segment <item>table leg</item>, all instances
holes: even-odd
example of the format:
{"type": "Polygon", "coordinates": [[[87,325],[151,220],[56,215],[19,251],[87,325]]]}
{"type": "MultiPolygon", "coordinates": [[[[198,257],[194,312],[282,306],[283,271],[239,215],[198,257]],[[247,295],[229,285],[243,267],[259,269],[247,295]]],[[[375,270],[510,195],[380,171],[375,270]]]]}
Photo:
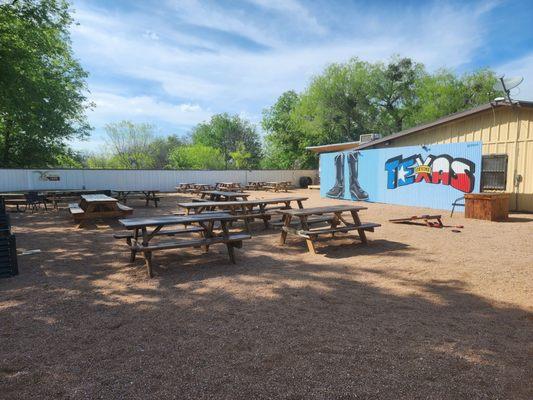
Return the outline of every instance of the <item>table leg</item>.
{"type": "MultiPolygon", "coordinates": [[[[252,232],[251,231],[250,222],[249,218],[248,218],[245,216],[244,219],[245,226],[248,233],[251,235],[252,232]]],[[[241,208],[243,215],[247,215],[247,209],[245,205],[242,205],[241,208]]]]}
{"type": "Polygon", "coordinates": [[[303,207],[304,209],[303,204],[301,200],[298,200],[297,202],[299,209],[303,209],[303,207]]]}
{"type": "MultiPolygon", "coordinates": [[[[353,210],[352,209],[351,213],[353,220],[357,227],[361,225],[361,221],[358,215],[357,211],[353,210]]],[[[368,242],[367,240],[365,231],[362,229],[358,229],[358,233],[361,240],[364,244],[367,244],[368,242]]]]}
{"type": "MultiPolygon", "coordinates": [[[[334,229],[340,224],[341,218],[340,213],[334,213],[333,219],[332,220],[330,224],[330,228],[333,229],[334,229]]],[[[331,235],[332,239],[334,237],[335,233],[336,232],[332,232],[331,235]]]]}
{"type": "MultiPolygon", "coordinates": [[[[280,239],[280,244],[283,245],[285,244],[288,232],[282,228],[280,239]]],[[[290,228],[290,225],[292,217],[291,215],[284,215],[284,225],[282,225],[286,228],[290,228]]]]}
{"type": "MultiPolygon", "coordinates": [[[[234,264],[236,263],[234,249],[232,243],[226,242],[226,244],[230,261],[234,264]]],[[[224,238],[227,240],[229,237],[229,231],[227,226],[227,222],[223,220],[220,221],[223,234],[224,238]]]]}
{"type": "MultiPolygon", "coordinates": [[[[312,237],[310,237],[305,239],[309,252],[313,254],[316,254],[316,250],[314,242],[312,237]]],[[[302,229],[306,230],[310,230],[309,229],[307,221],[307,216],[300,216],[300,220],[302,228],[302,229]]]]}
{"type": "MultiPolygon", "coordinates": [[[[144,251],[143,254],[145,261],[148,276],[151,278],[153,277],[152,251],[144,251]]],[[[148,246],[149,242],[149,240],[147,230],[144,226],[142,229],[142,234],[143,238],[142,245],[144,247],[148,246]]]]}
{"type": "MultiPolygon", "coordinates": [[[[130,246],[130,263],[134,263],[136,256],[137,251],[134,248],[130,246]]],[[[137,247],[139,234],[139,229],[137,228],[134,233],[135,244],[137,247]]]]}

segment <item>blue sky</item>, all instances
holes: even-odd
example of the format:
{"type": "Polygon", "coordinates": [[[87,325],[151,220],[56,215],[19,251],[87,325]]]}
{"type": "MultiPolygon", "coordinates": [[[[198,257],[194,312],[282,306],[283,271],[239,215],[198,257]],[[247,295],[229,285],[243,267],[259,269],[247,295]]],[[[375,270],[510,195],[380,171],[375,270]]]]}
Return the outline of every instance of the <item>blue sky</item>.
{"type": "Polygon", "coordinates": [[[386,61],[393,55],[407,56],[425,64],[430,72],[443,66],[461,73],[481,67],[489,67],[508,76],[523,75],[526,81],[514,92],[515,98],[533,100],[533,29],[531,25],[533,1],[367,1],[239,0],[230,1],[170,0],[148,1],[74,0],[76,25],[71,30],[74,53],[89,74],[90,99],[97,105],[87,116],[95,129],[89,141],[71,143],[76,149],[99,151],[104,143],[104,124],[124,119],[155,124],[158,135],[185,134],[196,124],[219,112],[238,114],[258,124],[263,109],[271,105],[286,90],[302,90],[313,75],[319,73],[328,63],[344,61],[354,56],[367,61],[386,61]]]}

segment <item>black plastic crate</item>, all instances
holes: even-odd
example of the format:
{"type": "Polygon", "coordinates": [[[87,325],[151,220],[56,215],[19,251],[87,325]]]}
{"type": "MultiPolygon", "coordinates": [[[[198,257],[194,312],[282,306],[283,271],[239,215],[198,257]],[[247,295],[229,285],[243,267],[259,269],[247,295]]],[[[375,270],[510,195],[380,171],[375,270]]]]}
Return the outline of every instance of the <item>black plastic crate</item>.
{"type": "Polygon", "coordinates": [[[6,237],[0,237],[0,277],[8,277],[18,275],[18,268],[16,248],[16,240],[15,235],[10,235],[6,237]]]}

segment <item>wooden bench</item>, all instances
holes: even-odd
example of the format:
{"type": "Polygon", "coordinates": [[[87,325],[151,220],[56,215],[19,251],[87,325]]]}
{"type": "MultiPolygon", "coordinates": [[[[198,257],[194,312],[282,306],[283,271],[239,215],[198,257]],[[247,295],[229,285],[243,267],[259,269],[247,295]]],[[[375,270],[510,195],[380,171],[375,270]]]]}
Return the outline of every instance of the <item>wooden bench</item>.
{"type": "MultiPolygon", "coordinates": [[[[205,228],[194,226],[184,228],[176,229],[160,231],[154,233],[154,236],[173,236],[188,233],[203,233],[205,228]]],[[[130,246],[132,245],[132,239],[135,237],[134,232],[126,232],[122,233],[116,233],[112,235],[116,239],[126,239],[127,244],[130,246]]]]}
{"type": "Polygon", "coordinates": [[[4,199],[5,205],[15,205],[16,207],[16,211],[19,212],[23,212],[26,210],[27,206],[27,201],[24,199],[4,199]],[[24,210],[22,210],[21,211],[20,206],[25,206],[24,210]]]}
{"type": "MultiPolygon", "coordinates": [[[[363,223],[365,224],[347,226],[332,228],[311,229],[305,230],[295,230],[295,234],[299,236],[303,237],[307,239],[315,237],[319,235],[326,234],[333,234],[337,232],[342,232],[346,233],[355,230],[362,230],[372,232],[374,232],[374,228],[382,226],[377,223],[363,223]]],[[[283,227],[284,230],[292,229],[294,228],[283,227]]]]}
{"type": "MultiPolygon", "coordinates": [[[[144,246],[137,241],[133,240],[132,243],[132,247],[138,252],[150,252],[158,250],[165,250],[179,248],[209,246],[214,244],[223,243],[232,245],[234,247],[241,248],[243,240],[251,239],[251,235],[240,233],[235,234],[231,234],[226,237],[220,236],[216,236],[208,238],[185,240],[169,242],[164,242],[156,244],[144,246]]],[[[230,260],[235,263],[234,259],[230,260]]]]}
{"type": "MultiPolygon", "coordinates": [[[[315,217],[309,217],[307,220],[308,224],[329,223],[333,220],[333,217],[329,216],[319,216],[315,217]]],[[[271,225],[275,227],[281,227],[284,225],[284,221],[282,220],[280,221],[271,222],[271,225]]],[[[297,220],[291,220],[290,224],[293,225],[298,225],[300,222],[297,220]]]]}
{"type": "Polygon", "coordinates": [[[126,238],[130,249],[130,261],[134,262],[137,251],[143,255],[149,277],[153,277],[152,266],[152,255],[154,251],[191,247],[205,247],[206,253],[212,244],[226,244],[230,261],[235,264],[235,258],[234,247],[241,248],[243,241],[252,238],[249,234],[229,232],[228,224],[235,218],[228,213],[220,213],[179,216],[163,216],[155,217],[122,219],[118,221],[127,229],[135,232],[131,235],[118,234],[120,238],[126,238]],[[190,233],[195,227],[187,227],[192,224],[199,224],[203,234],[202,238],[180,240],[170,242],[150,243],[155,236],[167,235],[173,231],[162,231],[163,228],[169,226],[183,225],[187,228],[174,230],[174,234],[190,233]],[[214,230],[216,223],[220,224],[222,234],[215,234],[214,230]],[[152,228],[150,232],[147,228],[152,228]]]}
{"type": "Polygon", "coordinates": [[[284,245],[288,234],[292,234],[301,237],[305,239],[309,250],[312,254],[316,253],[314,241],[321,235],[328,234],[332,236],[338,232],[344,232],[357,231],[360,239],[362,243],[366,244],[367,240],[365,232],[368,231],[373,232],[375,228],[382,225],[375,223],[362,223],[358,215],[358,212],[367,208],[365,207],[350,205],[338,205],[334,206],[327,206],[304,209],[278,210],[278,213],[284,216],[284,220],[280,240],[280,245],[284,245]],[[309,221],[317,216],[324,217],[330,217],[330,227],[326,228],[319,228],[311,229],[309,221]],[[293,216],[297,218],[300,226],[296,228],[291,226],[293,216]],[[353,223],[348,221],[342,214],[348,211],[352,217],[353,223]]]}
{"type": "Polygon", "coordinates": [[[121,217],[133,214],[133,208],[132,208],[120,203],[115,199],[105,195],[82,195],[80,203],[72,203],[68,204],[69,211],[73,218],[78,224],[78,229],[82,226],[84,221],[89,220],[103,218],[121,217]]]}

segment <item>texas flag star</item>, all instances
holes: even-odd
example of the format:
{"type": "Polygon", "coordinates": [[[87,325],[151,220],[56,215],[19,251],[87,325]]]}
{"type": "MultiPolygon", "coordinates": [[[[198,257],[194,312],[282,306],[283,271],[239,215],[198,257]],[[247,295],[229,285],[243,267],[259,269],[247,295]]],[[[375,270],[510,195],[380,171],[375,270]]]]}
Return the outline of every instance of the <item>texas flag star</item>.
{"type": "Polygon", "coordinates": [[[398,180],[402,180],[405,184],[406,180],[406,176],[409,175],[408,171],[405,169],[403,165],[402,165],[398,171],[398,180]]]}

